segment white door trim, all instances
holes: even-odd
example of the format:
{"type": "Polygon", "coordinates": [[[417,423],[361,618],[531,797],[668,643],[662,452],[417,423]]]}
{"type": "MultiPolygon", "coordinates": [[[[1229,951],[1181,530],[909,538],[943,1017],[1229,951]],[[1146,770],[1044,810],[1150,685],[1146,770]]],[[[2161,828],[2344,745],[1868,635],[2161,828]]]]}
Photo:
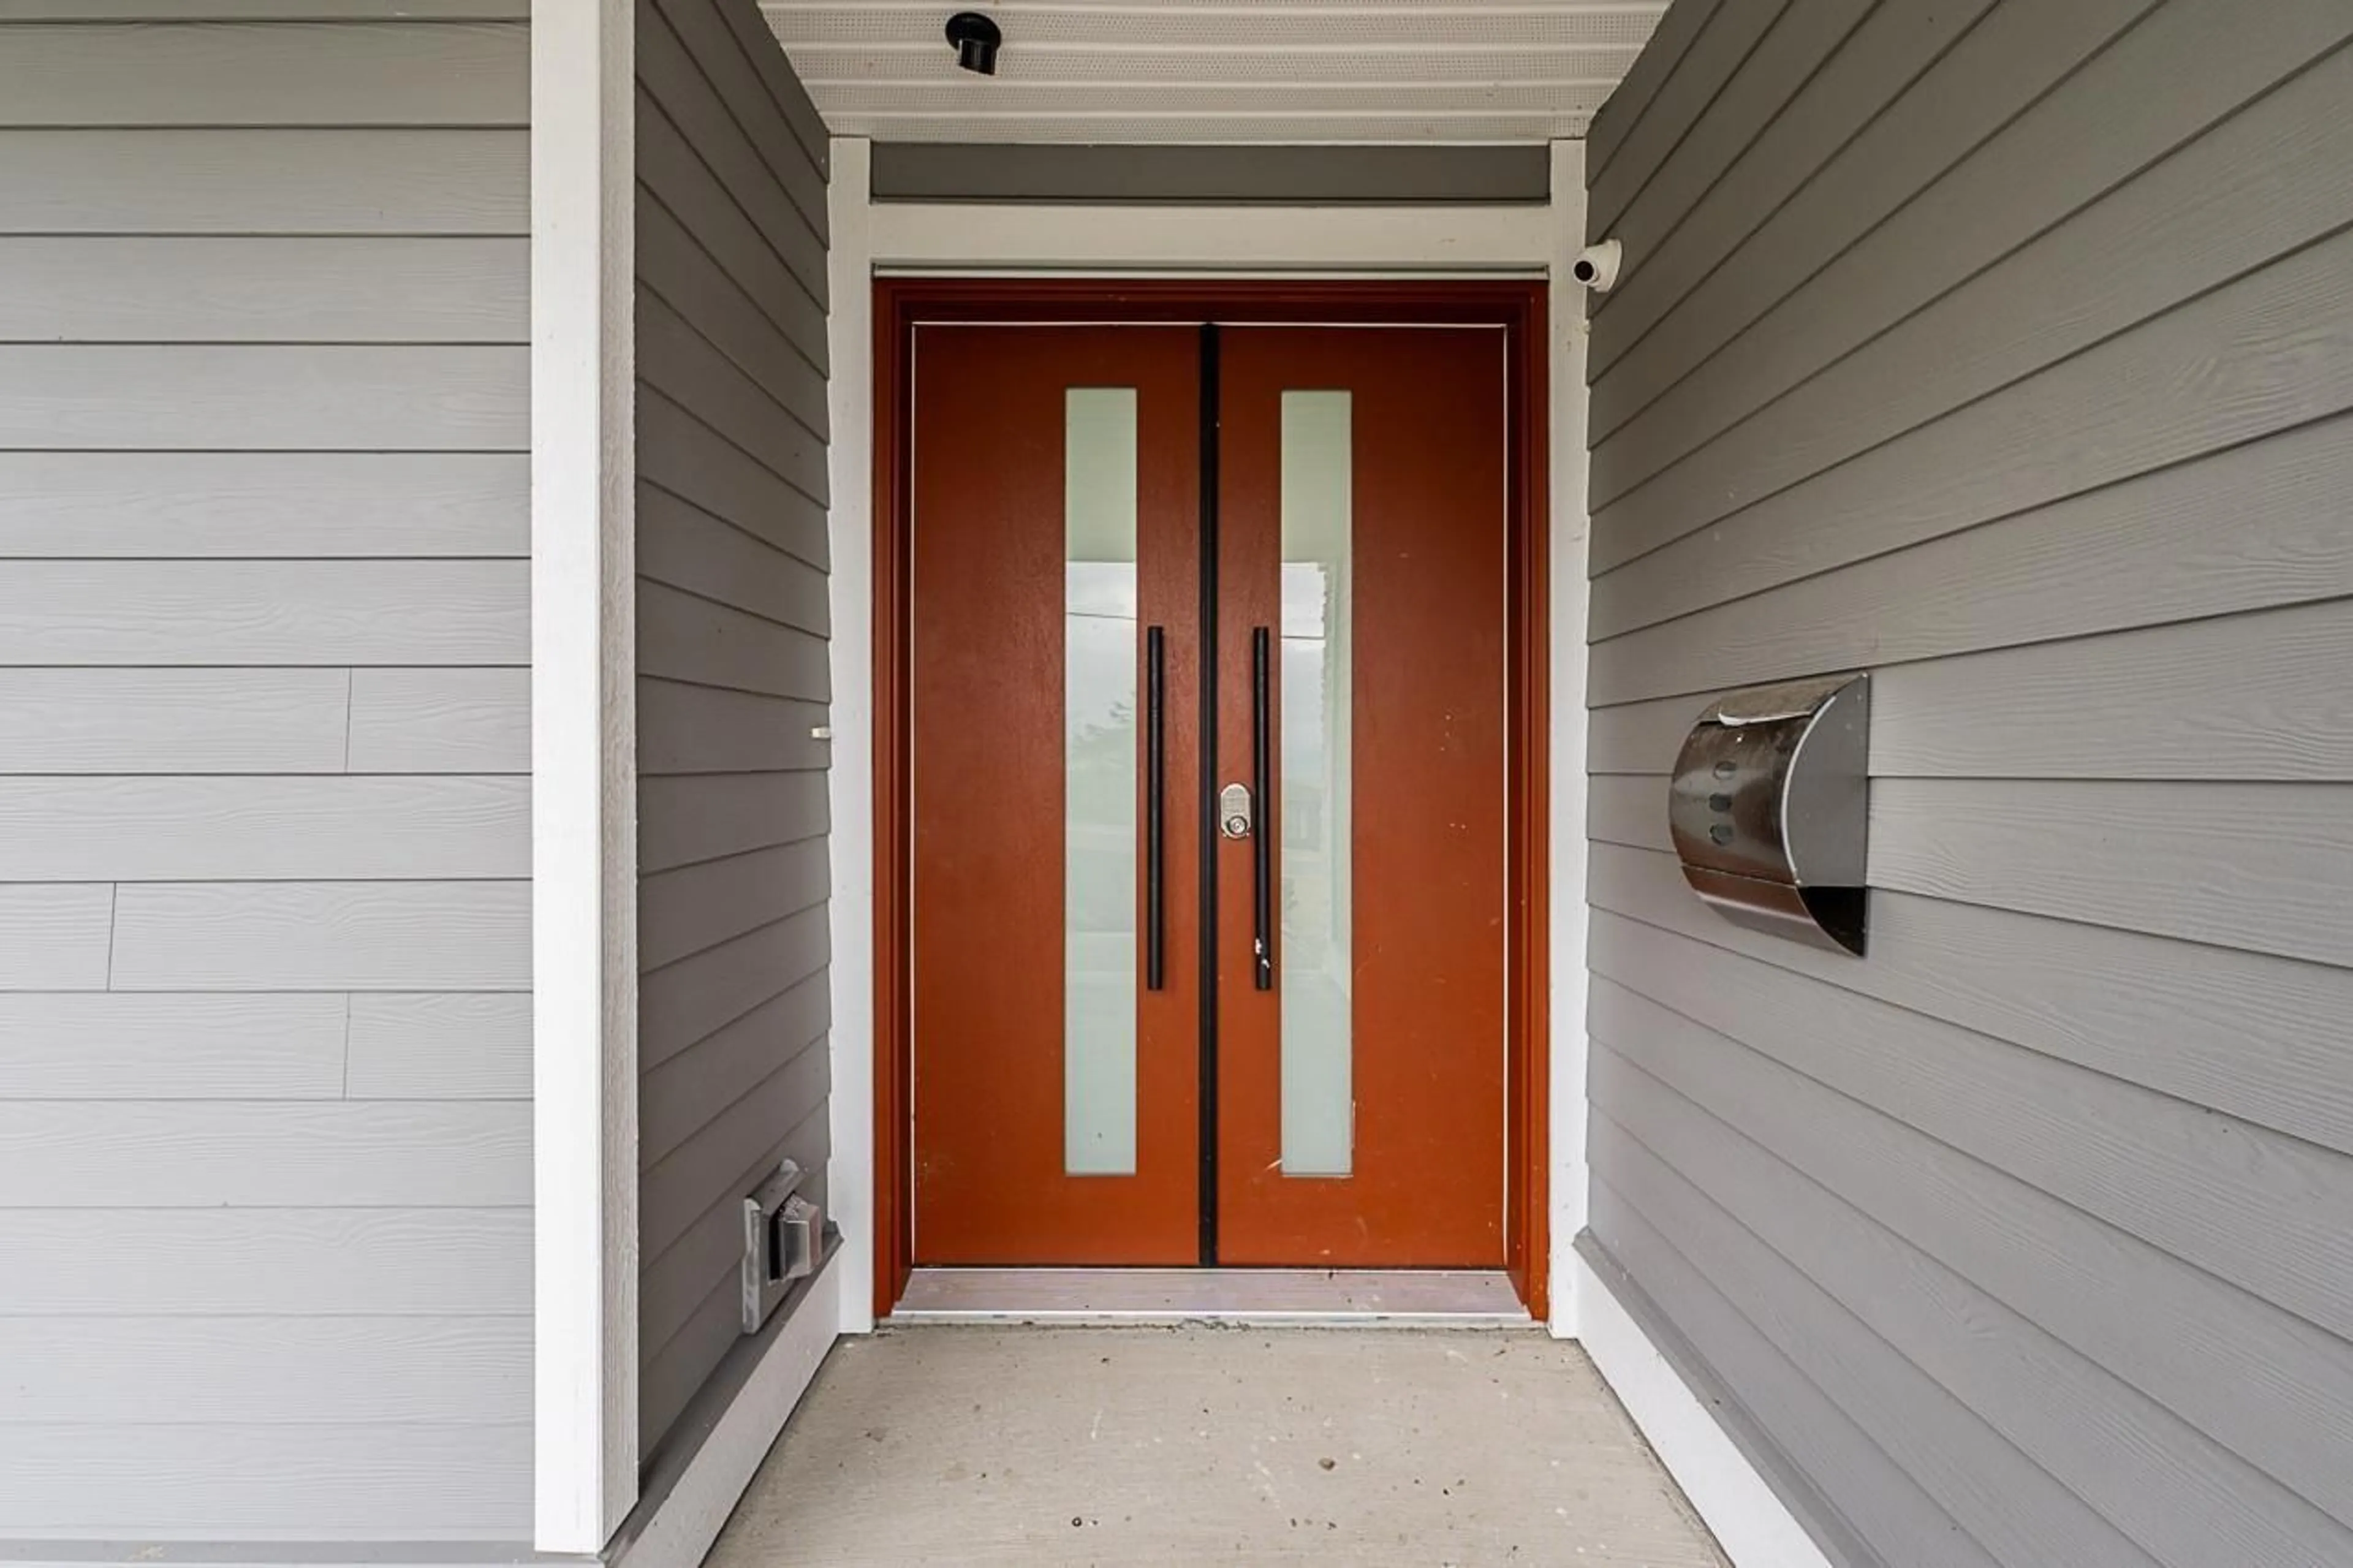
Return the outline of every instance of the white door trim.
{"type": "Polygon", "coordinates": [[[830,147],[828,295],[830,706],[828,717],[832,734],[828,792],[831,1024],[828,1203],[844,1241],[835,1255],[841,1331],[864,1334],[873,1328],[873,1250],[877,1233],[874,1131],[875,1006],[874,890],[875,837],[872,465],[872,263],[871,230],[871,145],[868,140],[834,138],[830,147]]]}
{"type": "Polygon", "coordinates": [[[1549,206],[1377,208],[1176,207],[876,203],[871,199],[870,145],[862,138],[832,141],[830,321],[833,673],[831,805],[833,1015],[830,1201],[844,1232],[843,1331],[872,1328],[874,984],[873,893],[874,826],[872,634],[872,279],[878,273],[1151,273],[1167,275],[1546,276],[1551,281],[1552,658],[1551,1331],[1567,1337],[1577,1326],[1570,1245],[1585,1220],[1585,668],[1587,543],[1583,299],[1564,270],[1584,240],[1583,143],[1555,142],[1549,206]]]}
{"type": "Polygon", "coordinates": [[[1588,1212],[1587,1042],[1588,902],[1587,897],[1588,549],[1587,347],[1589,334],[1584,289],[1567,278],[1567,266],[1586,243],[1586,144],[1580,140],[1552,143],[1547,319],[1550,335],[1550,634],[1549,985],[1549,1326],[1556,1337],[1574,1337],[1581,1328],[1578,1271],[1572,1268],[1574,1239],[1587,1224],[1588,1212]]]}
{"type": "Polygon", "coordinates": [[[531,658],[533,1068],[533,1544],[543,1552],[595,1553],[626,1518],[638,1495],[638,1196],[634,475],[634,19],[632,0],[533,0],[531,24],[531,658]]]}

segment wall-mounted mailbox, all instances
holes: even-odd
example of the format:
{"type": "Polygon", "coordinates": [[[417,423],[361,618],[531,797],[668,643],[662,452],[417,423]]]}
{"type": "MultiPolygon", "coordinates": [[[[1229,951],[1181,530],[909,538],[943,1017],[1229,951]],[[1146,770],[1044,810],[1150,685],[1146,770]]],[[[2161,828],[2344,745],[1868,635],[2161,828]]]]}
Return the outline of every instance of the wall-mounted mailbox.
{"type": "Polygon", "coordinates": [[[1703,713],[1680,751],[1671,788],[1670,818],[1673,844],[1691,888],[1710,906],[1736,924],[1858,956],[1865,951],[1868,676],[1853,675],[1755,689],[1721,699],[1703,713]]]}

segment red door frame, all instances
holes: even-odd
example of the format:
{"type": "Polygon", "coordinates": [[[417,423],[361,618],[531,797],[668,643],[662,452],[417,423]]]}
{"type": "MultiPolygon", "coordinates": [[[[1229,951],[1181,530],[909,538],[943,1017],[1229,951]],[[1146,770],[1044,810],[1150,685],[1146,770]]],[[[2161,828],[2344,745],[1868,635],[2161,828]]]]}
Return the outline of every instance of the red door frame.
{"type": "Polygon", "coordinates": [[[1549,604],[1548,353],[1545,284],[1537,281],[1111,280],[1045,279],[887,279],[876,280],[873,321],[875,773],[875,1317],[888,1317],[913,1272],[911,1152],[909,679],[909,393],[914,326],[919,321],[1282,322],[1329,325],[1462,324],[1503,327],[1506,333],[1513,469],[1509,505],[1512,579],[1508,590],[1508,823],[1507,1271],[1534,1318],[1548,1317],[1549,604]]]}

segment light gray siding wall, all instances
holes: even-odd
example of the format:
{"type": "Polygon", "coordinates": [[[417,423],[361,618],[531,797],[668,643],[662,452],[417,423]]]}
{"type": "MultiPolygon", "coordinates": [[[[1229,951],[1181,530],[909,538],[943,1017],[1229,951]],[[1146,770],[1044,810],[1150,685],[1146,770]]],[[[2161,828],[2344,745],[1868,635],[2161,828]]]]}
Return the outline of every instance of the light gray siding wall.
{"type": "Polygon", "coordinates": [[[109,3],[0,10],[0,1537],[526,1540],[531,1510],[526,363],[528,49],[523,5],[345,5],[341,23],[204,23],[214,6],[109,3]]]}
{"type": "Polygon", "coordinates": [[[825,131],[751,0],[640,0],[638,9],[638,504],[641,1005],[641,1435],[649,1464],[686,1405],[739,1339],[740,1200],[787,1155],[813,1174],[809,1191],[821,1197],[828,1146],[827,746],[810,733],[828,718],[825,131]]]}
{"type": "Polygon", "coordinates": [[[2305,1564],[2353,1563],[2353,10],[2340,0],[1681,1],[1591,142],[1592,234],[1626,239],[1628,273],[1592,318],[1593,1255],[1630,1279],[1662,1332],[1837,1561],[1860,1563],[2305,1564]],[[1663,776],[1689,719],[1724,688],[1849,668],[1873,669],[1871,956],[1836,959],[1736,930],[1690,897],[1665,847],[1663,776]]]}

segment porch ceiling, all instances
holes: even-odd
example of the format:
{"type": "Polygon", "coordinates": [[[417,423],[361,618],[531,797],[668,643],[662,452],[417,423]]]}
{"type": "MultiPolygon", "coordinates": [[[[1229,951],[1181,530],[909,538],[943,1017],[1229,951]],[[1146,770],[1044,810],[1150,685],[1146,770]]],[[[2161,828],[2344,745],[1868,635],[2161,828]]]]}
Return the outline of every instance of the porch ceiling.
{"type": "Polygon", "coordinates": [[[761,0],[762,8],[828,125],[838,132],[892,141],[1139,142],[1525,142],[1583,135],[1591,115],[1627,71],[1667,0],[761,0]],[[1007,35],[997,77],[961,72],[942,33],[947,16],[964,7],[991,14],[1007,35]]]}

